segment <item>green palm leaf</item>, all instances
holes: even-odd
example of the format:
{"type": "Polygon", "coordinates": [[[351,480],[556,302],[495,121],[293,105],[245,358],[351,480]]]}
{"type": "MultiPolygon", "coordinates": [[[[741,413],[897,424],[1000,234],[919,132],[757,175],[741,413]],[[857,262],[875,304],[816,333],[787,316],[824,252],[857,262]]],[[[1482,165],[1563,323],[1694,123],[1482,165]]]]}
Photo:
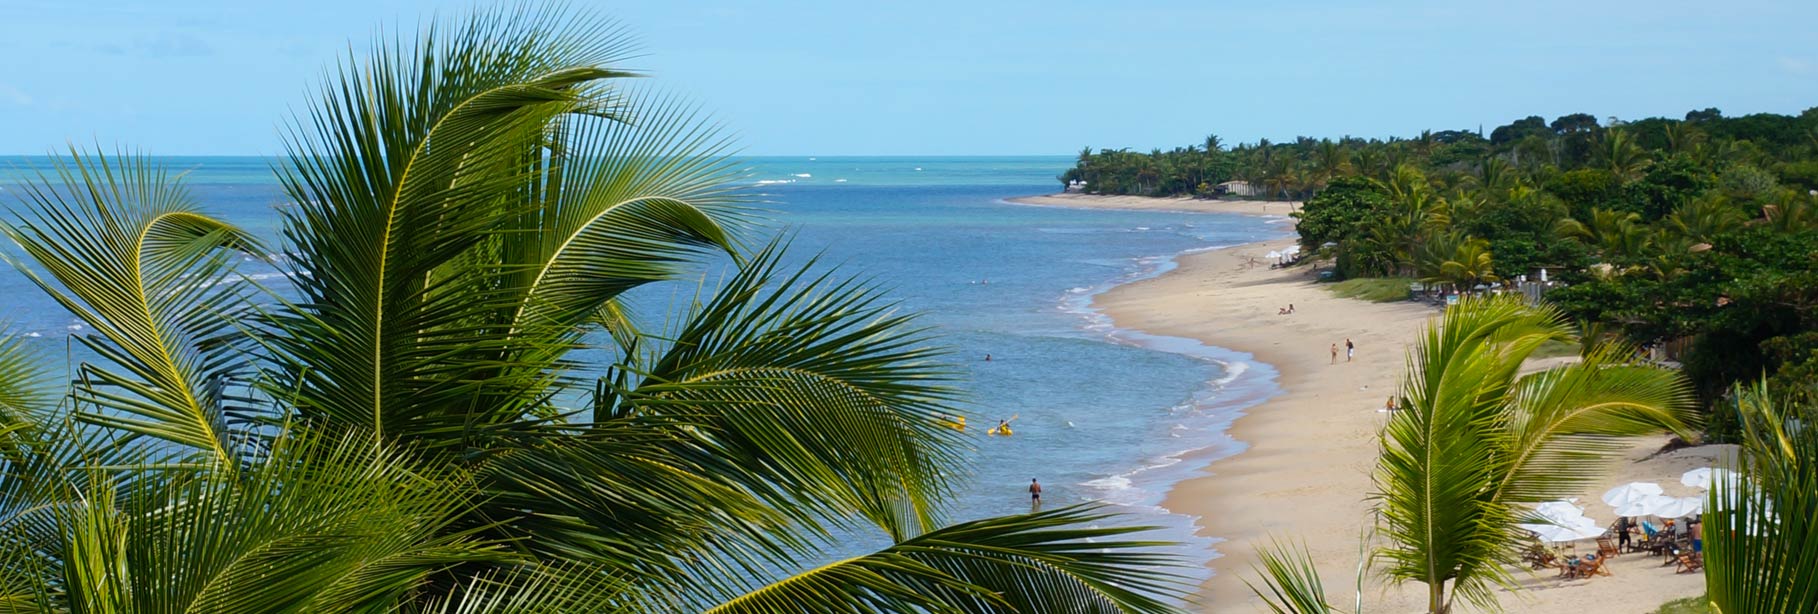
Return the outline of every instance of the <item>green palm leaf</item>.
{"type": "Polygon", "coordinates": [[[327,442],[299,435],[285,438],[265,459],[240,471],[179,471],[140,469],[119,473],[92,470],[82,493],[49,508],[58,541],[52,548],[39,548],[17,524],[0,533],[10,559],[37,558],[39,566],[52,573],[34,593],[42,600],[66,601],[68,611],[138,612],[193,611],[222,612],[393,611],[400,599],[434,585],[439,574],[460,565],[511,566],[521,562],[502,547],[446,530],[469,504],[460,475],[411,473],[400,458],[373,452],[364,437],[327,442]]]}
{"type": "Polygon", "coordinates": [[[690,433],[703,451],[740,461],[748,487],[785,507],[824,510],[834,517],[857,511],[900,540],[936,525],[936,499],[946,492],[944,473],[958,464],[959,436],[939,423],[939,416],[955,414],[949,373],[910,318],[892,313],[892,307],[866,285],[825,275],[810,278],[812,263],[788,275],[778,270],[782,246],[774,245],[759,254],[707,303],[691,314],[666,351],[630,368],[643,379],[621,396],[629,410],[673,417],[700,425],[690,433]]]}
{"type": "Polygon", "coordinates": [[[204,341],[233,331],[234,316],[246,306],[247,292],[231,282],[234,250],[258,251],[254,241],[241,230],[199,213],[182,187],[144,158],[87,156],[72,150],[69,159],[53,159],[54,174],[26,184],[32,218],[4,230],[51,277],[47,278],[22,263],[14,263],[43,290],[97,332],[77,337],[106,362],[83,365],[76,398],[102,410],[80,414],[84,420],[181,444],[221,461],[232,460],[235,435],[226,422],[233,398],[226,389],[243,378],[246,364],[227,344],[204,345],[204,341]]]}
{"type": "Polygon", "coordinates": [[[1743,480],[1717,480],[1708,495],[1702,524],[1707,594],[1715,611],[1729,613],[1754,612],[1775,614],[1812,611],[1818,607],[1818,499],[1818,431],[1810,427],[1818,411],[1775,399],[1765,384],[1736,389],[1736,406],[1745,434],[1737,468],[1743,480]]]}
{"type": "Polygon", "coordinates": [[[293,130],[283,184],[298,204],[285,224],[302,298],[296,313],[280,314],[286,360],[280,362],[305,412],[370,431],[377,437],[445,428],[464,421],[461,413],[488,368],[474,363],[496,363],[502,334],[488,334],[487,316],[508,307],[508,297],[486,291],[500,271],[470,257],[516,209],[550,125],[567,114],[604,112],[611,106],[597,82],[629,74],[601,68],[620,49],[616,42],[587,40],[599,24],[585,21],[570,29],[558,11],[483,14],[455,26],[429,28],[416,46],[377,46],[366,63],[345,65],[339,81],[320,96],[320,107],[293,130]]]}
{"type": "Polygon", "coordinates": [[[628,97],[623,116],[609,120],[578,116],[564,121],[554,147],[542,204],[519,219],[519,232],[503,234],[505,259],[523,268],[523,278],[512,283],[525,294],[513,329],[542,325],[560,330],[580,323],[607,300],[639,284],[676,278],[678,265],[695,260],[697,250],[709,249],[736,254],[734,239],[722,221],[743,219],[736,205],[744,197],[729,181],[740,174],[723,154],[729,143],[698,123],[694,112],[673,101],[636,93],[628,97]]]}
{"type": "Polygon", "coordinates": [[[1152,550],[1162,543],[1115,539],[1147,527],[1078,528],[1108,519],[1086,507],[1071,507],[1047,512],[974,521],[934,530],[871,554],[836,562],[773,583],[707,610],[711,614],[747,614],[793,612],[963,612],[970,613],[1033,612],[1176,613],[1171,603],[1184,593],[1184,579],[1169,571],[1182,562],[1152,550]]]}
{"type": "Polygon", "coordinates": [[[10,431],[18,426],[32,423],[42,419],[55,403],[57,395],[41,356],[26,344],[24,337],[11,332],[12,327],[0,324],[0,431],[10,431]]]}
{"type": "Polygon", "coordinates": [[[1622,449],[1615,438],[1670,430],[1686,432],[1689,394],[1676,372],[1617,364],[1618,351],[1607,347],[1590,353],[1584,362],[1518,378],[1521,363],[1546,341],[1571,339],[1569,330],[1556,309],[1526,307],[1514,299],[1467,299],[1431,325],[1411,353],[1401,412],[1392,416],[1383,433],[1383,452],[1376,471],[1377,503],[1383,534],[1392,542],[1379,552],[1390,578],[1427,584],[1430,612],[1447,612],[1456,597],[1491,608],[1496,585],[1513,586],[1503,566],[1515,559],[1519,542],[1514,525],[1525,512],[1515,506],[1570,494],[1596,476],[1590,470],[1622,449]]]}
{"type": "Polygon", "coordinates": [[[1264,585],[1259,587],[1246,580],[1246,585],[1277,614],[1329,614],[1339,610],[1327,602],[1323,582],[1313,561],[1304,544],[1289,545],[1277,542],[1256,551],[1262,566],[1257,570],[1264,585]]]}
{"type": "Polygon", "coordinates": [[[58,162],[58,176],[30,186],[31,220],[5,230],[44,273],[25,267],[39,285],[97,331],[82,341],[101,358],[76,375],[73,418],[51,410],[15,340],[0,340],[0,410],[7,420],[0,455],[0,608],[96,612],[479,612],[754,610],[790,606],[972,612],[1169,612],[1182,587],[1153,542],[1122,540],[1132,529],[1095,527],[1110,517],[1077,509],[943,526],[940,501],[965,446],[938,418],[957,413],[950,371],[925,333],[866,283],[784,266],[780,242],[747,255],[740,239],[749,222],[725,141],[685,104],[620,87],[625,38],[607,23],[562,11],[514,5],[433,27],[344,63],[288,136],[289,158],[277,169],[288,196],[281,237],[289,287],[256,296],[254,284],[227,284],[238,250],[262,254],[242,232],[196,212],[177,183],[141,160],[58,162]],[[657,335],[626,314],[623,293],[642,284],[675,279],[720,253],[731,258],[733,278],[657,335]],[[800,567],[837,532],[876,527],[896,546],[751,591],[754,581],[800,567]],[[575,349],[607,342],[612,364],[585,365],[575,349]]]}

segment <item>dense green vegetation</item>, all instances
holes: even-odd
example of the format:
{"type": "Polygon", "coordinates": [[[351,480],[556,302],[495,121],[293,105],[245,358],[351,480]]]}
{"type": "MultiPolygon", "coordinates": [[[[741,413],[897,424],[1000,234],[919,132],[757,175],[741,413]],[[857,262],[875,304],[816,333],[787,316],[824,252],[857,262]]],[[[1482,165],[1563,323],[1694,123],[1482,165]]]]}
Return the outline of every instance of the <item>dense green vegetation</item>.
{"type": "Polygon", "coordinates": [[[411,36],[386,37],[364,58],[349,58],[293,126],[279,175],[290,198],[278,247],[202,213],[178,180],[143,159],[71,153],[21,190],[4,232],[21,250],[15,263],[85,325],[75,373],[56,373],[18,337],[0,333],[0,611],[12,612],[411,613],[702,612],[1172,612],[1183,583],[1167,571],[1175,562],[1100,514],[1079,507],[960,523],[944,521],[943,500],[966,445],[941,419],[958,410],[939,349],[872,287],[823,272],[788,267],[745,210],[722,139],[694,121],[691,109],[627,86],[616,66],[627,50],[611,24],[563,11],[513,5],[411,36]],[[683,278],[714,256],[733,261],[731,278],[651,331],[625,315],[621,295],[646,283],[683,278]],[[286,274],[273,289],[237,278],[239,264],[278,250],[286,274]],[[829,541],[860,530],[878,536],[881,550],[823,565],[829,541]]]}
{"type": "MultiPolygon", "coordinates": [[[[1087,151],[1062,179],[1086,181],[1087,191],[1157,195],[1206,194],[1219,181],[1235,177],[1263,187],[1268,197],[1305,199],[1296,217],[1303,247],[1330,260],[1342,277],[1410,276],[1447,287],[1497,286],[1544,268],[1564,286],[1546,294],[1594,335],[1617,337],[1636,345],[1664,344],[1674,350],[1707,408],[1735,384],[1766,375],[1788,395],[1818,395],[1818,195],[1818,107],[1795,116],[1767,114],[1725,118],[1717,109],[1694,110],[1681,119],[1652,118],[1625,122],[1576,113],[1549,121],[1529,116],[1481,135],[1472,131],[1427,132],[1410,139],[1299,139],[1291,143],[1258,142],[1225,149],[1215,140],[1169,152],[1087,151]]],[[[1728,420],[1715,420],[1722,436],[1732,435],[1728,420]]]]}

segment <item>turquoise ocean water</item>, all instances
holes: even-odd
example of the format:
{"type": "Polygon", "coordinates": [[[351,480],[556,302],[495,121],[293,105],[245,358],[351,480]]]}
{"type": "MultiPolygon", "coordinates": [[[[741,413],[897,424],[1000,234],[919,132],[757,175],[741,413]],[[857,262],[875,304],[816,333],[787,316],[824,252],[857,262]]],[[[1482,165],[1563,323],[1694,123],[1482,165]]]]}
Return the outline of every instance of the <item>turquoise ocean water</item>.
{"type": "MultiPolygon", "coordinates": [[[[1181,553],[1200,562],[1214,555],[1211,541],[1192,537],[1191,519],[1158,508],[1166,489],[1198,468],[1181,457],[1194,450],[1237,451],[1221,431],[1238,412],[1274,393],[1273,370],[1240,353],[1115,328],[1091,307],[1091,297],[1114,285],[1166,272],[1177,254],[1283,236],[1287,227],[1275,220],[1218,214],[1080,210],[1013,205],[1004,198],[1052,192],[1071,159],[1060,157],[782,157],[749,159],[750,177],[778,231],[794,233],[793,255],[802,259],[818,253],[848,273],[872,276],[936,329],[963,373],[971,425],[982,426],[1016,415],[1014,438],[984,437],[980,427],[969,430],[977,446],[954,503],[952,517],[963,519],[1029,511],[1025,489],[1031,477],[1042,480],[1047,505],[1102,501],[1136,516],[1130,521],[1163,526],[1161,537],[1184,541],[1181,553]]],[[[285,200],[264,158],[172,157],[160,161],[185,175],[193,197],[207,210],[267,237],[276,237],[275,207],[285,200]]],[[[6,321],[54,356],[67,356],[67,337],[81,325],[9,267],[0,271],[6,321]]],[[[21,170],[42,160],[0,157],[0,201],[15,206],[21,170]]],[[[838,555],[856,554],[884,544],[879,536],[854,535],[835,546],[838,555]]]]}

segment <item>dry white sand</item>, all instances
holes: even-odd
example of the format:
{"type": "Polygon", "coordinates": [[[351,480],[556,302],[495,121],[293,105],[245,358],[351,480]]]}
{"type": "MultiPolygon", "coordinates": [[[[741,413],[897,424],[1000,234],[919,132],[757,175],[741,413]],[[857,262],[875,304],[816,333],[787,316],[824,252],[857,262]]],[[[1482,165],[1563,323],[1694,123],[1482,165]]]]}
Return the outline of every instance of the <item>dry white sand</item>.
{"type": "MultiPolygon", "coordinates": [[[[1252,578],[1253,549],[1273,536],[1307,542],[1334,601],[1348,609],[1353,602],[1360,534],[1368,523],[1370,477],[1377,453],[1376,435],[1388,415],[1379,411],[1403,375],[1406,349],[1436,310],[1416,303],[1372,303],[1338,298],[1314,282],[1308,267],[1273,270],[1248,263],[1293,242],[1280,240],[1182,256],[1178,268],[1160,277],[1116,287],[1094,301],[1120,327],[1185,338],[1249,353],[1278,370],[1283,393],[1252,409],[1233,424],[1231,435],[1249,449],[1206,466],[1205,475],[1176,485],[1164,506],[1197,517],[1201,532],[1224,540],[1202,595],[1204,612],[1265,611],[1242,580],[1252,578]],[[1342,347],[1347,338],[1358,345],[1356,359],[1346,362],[1342,347]],[[1294,304],[1294,315],[1277,315],[1279,308],[1294,304]],[[1335,365],[1329,351],[1334,343],[1341,349],[1335,365]]],[[[1515,572],[1526,590],[1501,594],[1501,606],[1512,612],[1594,611],[1600,614],[1648,613],[1667,601],[1703,593],[1702,574],[1676,574],[1658,558],[1629,553],[1611,561],[1609,577],[1572,581],[1554,580],[1552,572],[1515,572]]],[[[1615,518],[1597,496],[1611,486],[1632,481],[1656,481],[1675,495],[1697,494],[1677,483],[1682,471],[1711,464],[1723,447],[1708,446],[1655,456],[1666,437],[1638,440],[1626,457],[1605,467],[1596,486],[1579,496],[1589,516],[1607,524],[1615,518]]],[[[1287,203],[1067,195],[1014,199],[1022,204],[1283,215],[1291,209],[1287,203]]],[[[1374,580],[1365,589],[1366,612],[1420,612],[1426,605],[1423,585],[1389,586],[1374,580]]]]}

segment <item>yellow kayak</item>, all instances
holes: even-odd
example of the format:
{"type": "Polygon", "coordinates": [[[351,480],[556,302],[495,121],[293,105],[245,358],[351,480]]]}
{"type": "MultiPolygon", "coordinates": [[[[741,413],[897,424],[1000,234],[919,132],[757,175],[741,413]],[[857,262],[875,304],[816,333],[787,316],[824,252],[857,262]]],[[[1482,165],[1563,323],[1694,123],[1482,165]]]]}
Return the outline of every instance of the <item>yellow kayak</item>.
{"type": "Polygon", "coordinates": [[[1009,436],[1014,434],[1008,423],[1015,421],[1021,414],[1017,414],[1012,416],[1009,420],[1002,421],[999,425],[993,427],[986,432],[990,435],[996,435],[1009,436]]]}

